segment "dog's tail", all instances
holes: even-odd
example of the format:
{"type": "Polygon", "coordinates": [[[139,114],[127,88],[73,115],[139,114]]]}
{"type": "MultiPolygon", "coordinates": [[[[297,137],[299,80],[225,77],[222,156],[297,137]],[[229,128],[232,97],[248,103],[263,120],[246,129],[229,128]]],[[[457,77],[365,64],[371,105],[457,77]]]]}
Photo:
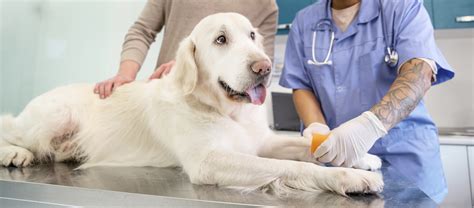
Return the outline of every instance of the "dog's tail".
{"type": "Polygon", "coordinates": [[[10,115],[6,115],[4,116],[0,116],[0,144],[10,140],[10,141],[16,137],[15,134],[16,130],[15,117],[14,117],[10,115]]]}

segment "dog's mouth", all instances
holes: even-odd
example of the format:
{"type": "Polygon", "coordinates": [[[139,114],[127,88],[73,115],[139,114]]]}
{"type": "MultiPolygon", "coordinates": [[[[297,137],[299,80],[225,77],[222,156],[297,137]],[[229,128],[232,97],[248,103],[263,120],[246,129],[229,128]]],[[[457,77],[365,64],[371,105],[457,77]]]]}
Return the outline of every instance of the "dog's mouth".
{"type": "Polygon", "coordinates": [[[227,94],[228,97],[232,100],[240,102],[249,102],[258,105],[260,105],[264,103],[266,95],[266,88],[262,83],[258,83],[249,87],[247,90],[243,91],[238,91],[233,89],[224,81],[220,79],[219,78],[219,83],[222,88],[227,94]]]}

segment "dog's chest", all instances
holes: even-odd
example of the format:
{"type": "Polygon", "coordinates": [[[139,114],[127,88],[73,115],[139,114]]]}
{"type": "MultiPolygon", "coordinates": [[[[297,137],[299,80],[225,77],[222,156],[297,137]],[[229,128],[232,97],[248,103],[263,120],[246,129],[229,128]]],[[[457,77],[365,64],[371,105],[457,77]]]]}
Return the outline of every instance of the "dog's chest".
{"type": "Polygon", "coordinates": [[[226,128],[225,133],[227,135],[225,141],[227,146],[233,150],[239,152],[247,154],[256,155],[264,141],[265,135],[268,129],[265,126],[255,122],[255,120],[250,119],[244,120],[240,119],[242,118],[241,116],[239,120],[238,118],[233,118],[228,122],[231,124],[226,126],[230,128],[226,128]]]}
{"type": "Polygon", "coordinates": [[[251,132],[247,131],[243,128],[232,128],[232,130],[227,131],[226,134],[225,138],[223,141],[225,146],[230,149],[234,151],[246,154],[255,155],[256,155],[262,144],[262,140],[261,137],[257,136],[251,132]]]}

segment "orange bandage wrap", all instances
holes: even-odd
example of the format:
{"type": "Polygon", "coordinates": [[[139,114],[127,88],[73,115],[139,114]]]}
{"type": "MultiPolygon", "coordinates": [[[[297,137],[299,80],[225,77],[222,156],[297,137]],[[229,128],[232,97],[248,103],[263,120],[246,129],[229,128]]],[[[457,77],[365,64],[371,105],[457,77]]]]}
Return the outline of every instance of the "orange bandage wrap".
{"type": "Polygon", "coordinates": [[[311,153],[315,154],[314,153],[319,146],[329,137],[329,134],[325,135],[321,134],[314,133],[316,134],[313,134],[311,148],[311,153]]]}

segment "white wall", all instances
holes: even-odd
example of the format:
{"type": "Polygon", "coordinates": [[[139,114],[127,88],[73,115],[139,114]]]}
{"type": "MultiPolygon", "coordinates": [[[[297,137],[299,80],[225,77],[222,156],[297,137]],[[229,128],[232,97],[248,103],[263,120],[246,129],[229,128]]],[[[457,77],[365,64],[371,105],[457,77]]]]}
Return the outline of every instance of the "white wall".
{"type": "MultiPolygon", "coordinates": [[[[3,32],[1,31],[5,31],[3,29],[3,24],[0,24],[0,67],[2,66],[3,66],[3,53],[4,55],[3,48],[3,32]]],[[[3,72],[0,68],[0,113],[2,112],[3,106],[3,98],[4,100],[3,92],[3,88],[2,83],[4,83],[3,78],[3,72]]],[[[3,5],[1,1],[0,4],[0,18],[3,18],[3,5]]]]}
{"type": "MultiPolygon", "coordinates": [[[[18,113],[30,99],[57,86],[71,83],[84,82],[94,83],[112,76],[117,72],[123,39],[128,29],[137,18],[147,0],[104,0],[100,1],[84,0],[1,0],[1,56],[3,60],[0,66],[1,81],[0,86],[2,108],[0,112],[18,113]]],[[[139,80],[147,77],[153,72],[163,36],[159,35],[156,42],[152,47],[139,75],[139,80]]]]}
{"type": "Polygon", "coordinates": [[[456,30],[437,30],[435,35],[438,46],[456,72],[455,78],[438,86],[431,88],[425,98],[427,106],[438,126],[443,127],[463,127],[474,126],[474,29],[458,29],[456,30]]]}
{"type": "MultiPolygon", "coordinates": [[[[474,126],[474,29],[455,29],[453,30],[435,30],[435,36],[438,46],[456,72],[455,78],[449,81],[434,87],[430,89],[428,93],[425,97],[427,107],[434,120],[439,127],[463,127],[474,126]]],[[[281,64],[283,57],[287,36],[279,36],[276,40],[275,62],[277,71],[281,64]]],[[[279,86],[277,77],[272,83],[271,90],[281,92],[292,92],[279,86]]],[[[270,112],[268,120],[272,121],[273,117],[270,112]]],[[[271,103],[267,103],[268,108],[271,109],[271,103]]]]}
{"type": "Polygon", "coordinates": [[[6,2],[2,0],[1,5],[2,16],[0,20],[1,22],[1,57],[2,59],[0,71],[2,75],[0,93],[1,91],[3,108],[16,109],[17,103],[22,103],[31,98],[32,94],[33,79],[32,75],[36,58],[37,48],[37,44],[39,28],[40,19],[38,15],[38,5],[41,3],[40,0],[32,0],[27,2],[25,1],[6,2]]]}

